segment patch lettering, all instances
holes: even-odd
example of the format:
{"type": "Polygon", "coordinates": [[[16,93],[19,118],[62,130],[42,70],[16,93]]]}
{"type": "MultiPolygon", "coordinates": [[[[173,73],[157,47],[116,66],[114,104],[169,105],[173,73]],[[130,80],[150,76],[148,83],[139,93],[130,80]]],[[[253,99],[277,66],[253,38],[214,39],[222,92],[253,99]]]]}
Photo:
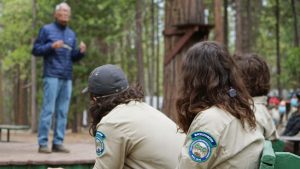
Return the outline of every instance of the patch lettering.
{"type": "Polygon", "coordinates": [[[95,138],[96,148],[96,153],[97,157],[101,157],[104,153],[105,148],[104,144],[104,140],[106,137],[102,132],[98,131],[97,130],[95,138]]]}
{"type": "Polygon", "coordinates": [[[191,134],[192,141],[189,147],[189,155],[192,160],[196,162],[201,163],[206,161],[209,159],[212,152],[212,149],[217,146],[217,143],[213,137],[210,134],[203,132],[198,131],[200,132],[195,132],[191,134]]]}

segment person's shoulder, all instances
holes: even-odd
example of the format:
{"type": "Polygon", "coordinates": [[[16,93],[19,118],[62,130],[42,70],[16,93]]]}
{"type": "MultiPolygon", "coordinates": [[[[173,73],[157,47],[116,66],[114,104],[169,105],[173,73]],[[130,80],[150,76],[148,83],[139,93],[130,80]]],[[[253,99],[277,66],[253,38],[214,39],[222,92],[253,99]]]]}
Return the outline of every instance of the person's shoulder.
{"type": "Polygon", "coordinates": [[[162,119],[167,118],[163,113],[143,102],[137,101],[130,101],[129,103],[125,104],[120,104],[118,105],[114,108],[102,119],[103,123],[129,123],[138,121],[147,117],[150,118],[157,118],[161,120],[162,119]]]}
{"type": "Polygon", "coordinates": [[[129,113],[127,112],[132,112],[132,106],[129,106],[129,104],[120,104],[115,107],[105,116],[101,119],[101,123],[124,123],[126,121],[130,120],[129,113]]]}
{"type": "Polygon", "coordinates": [[[212,107],[210,107],[210,108],[203,111],[202,111],[200,115],[201,115],[201,119],[204,120],[213,120],[221,122],[229,122],[234,119],[232,115],[228,112],[218,107],[214,106],[212,107]]]}
{"type": "Polygon", "coordinates": [[[69,33],[71,33],[74,37],[76,34],[71,27],[67,26],[67,28],[66,28],[68,32],[69,33]]]}
{"type": "Polygon", "coordinates": [[[222,109],[215,106],[213,106],[203,111],[199,112],[195,118],[194,119],[191,125],[194,127],[207,128],[214,128],[221,131],[223,129],[232,122],[235,118],[228,112],[222,109]]]}
{"type": "Polygon", "coordinates": [[[45,24],[42,28],[43,29],[53,29],[55,27],[54,23],[47,23],[49,24],[45,24]]]}

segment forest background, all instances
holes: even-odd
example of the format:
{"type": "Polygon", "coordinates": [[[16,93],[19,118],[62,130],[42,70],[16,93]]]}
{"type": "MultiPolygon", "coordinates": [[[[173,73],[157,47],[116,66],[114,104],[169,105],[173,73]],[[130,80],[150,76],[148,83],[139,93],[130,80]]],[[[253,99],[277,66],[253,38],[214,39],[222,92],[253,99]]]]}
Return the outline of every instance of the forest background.
{"type": "MultiPolygon", "coordinates": [[[[164,78],[168,72],[164,72],[164,58],[166,54],[164,39],[165,18],[171,8],[166,8],[167,3],[172,4],[176,1],[184,3],[194,0],[66,0],[72,9],[72,14],[70,26],[76,33],[79,41],[84,41],[87,45],[87,56],[79,62],[74,64],[73,85],[73,90],[67,126],[75,132],[79,131],[80,126],[88,125],[83,120],[88,103],[88,96],[81,94],[81,90],[86,86],[89,72],[98,66],[108,63],[119,65],[126,73],[130,83],[139,82],[145,88],[146,101],[158,109],[162,109],[164,90],[164,78]]],[[[215,25],[210,32],[208,40],[217,40],[226,45],[232,53],[239,52],[244,53],[255,52],[264,57],[270,68],[272,79],[272,94],[282,97],[288,97],[288,93],[299,88],[300,77],[299,18],[300,0],[196,0],[201,2],[201,11],[203,18],[203,24],[215,25]]],[[[42,101],[42,78],[43,60],[31,55],[32,44],[42,26],[53,21],[53,8],[62,0],[0,0],[0,124],[21,124],[30,125],[35,132],[42,101]]]]}

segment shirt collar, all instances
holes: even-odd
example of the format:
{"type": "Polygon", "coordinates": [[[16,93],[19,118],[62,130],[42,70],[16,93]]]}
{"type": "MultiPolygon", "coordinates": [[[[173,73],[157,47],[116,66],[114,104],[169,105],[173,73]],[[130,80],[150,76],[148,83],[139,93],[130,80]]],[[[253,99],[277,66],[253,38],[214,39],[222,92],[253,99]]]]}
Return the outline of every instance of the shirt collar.
{"type": "Polygon", "coordinates": [[[66,29],[67,26],[64,26],[59,23],[56,21],[54,22],[56,26],[60,29],[64,29],[62,30],[66,29]]]}
{"type": "Polygon", "coordinates": [[[267,96],[256,96],[258,97],[253,97],[254,104],[263,104],[267,105],[267,96]]]}

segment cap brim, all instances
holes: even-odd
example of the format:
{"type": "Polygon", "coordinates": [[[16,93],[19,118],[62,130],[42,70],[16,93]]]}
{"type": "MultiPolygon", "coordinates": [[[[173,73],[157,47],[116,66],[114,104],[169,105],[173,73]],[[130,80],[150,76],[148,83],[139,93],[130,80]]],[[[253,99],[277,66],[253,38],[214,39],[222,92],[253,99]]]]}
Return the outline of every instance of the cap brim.
{"type": "Polygon", "coordinates": [[[88,87],[84,88],[81,92],[83,94],[89,93],[88,92],[88,87]]]}

